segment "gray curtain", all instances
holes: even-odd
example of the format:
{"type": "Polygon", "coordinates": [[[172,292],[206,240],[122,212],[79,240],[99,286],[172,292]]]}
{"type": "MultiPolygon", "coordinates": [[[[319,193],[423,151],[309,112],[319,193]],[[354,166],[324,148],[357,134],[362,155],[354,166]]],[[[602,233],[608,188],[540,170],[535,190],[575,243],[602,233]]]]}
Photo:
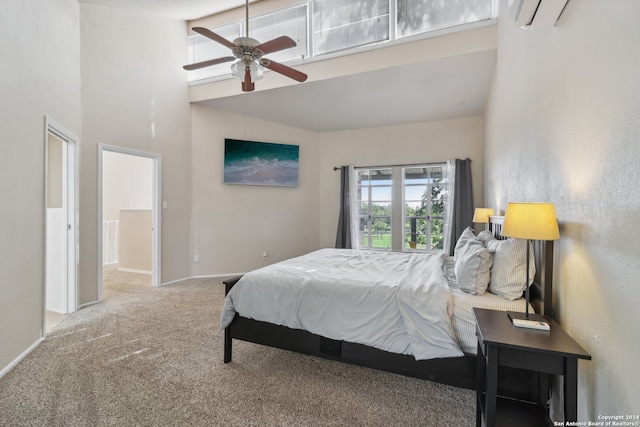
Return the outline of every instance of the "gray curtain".
{"type": "Polygon", "coordinates": [[[453,214],[451,224],[452,230],[449,248],[449,255],[453,255],[455,244],[465,228],[473,225],[473,198],[471,168],[471,160],[468,158],[463,160],[455,159],[455,170],[453,210],[453,214]]]}
{"type": "Polygon", "coordinates": [[[335,248],[352,249],[351,230],[350,189],[350,170],[349,166],[341,166],[341,182],[340,209],[335,248]]]}

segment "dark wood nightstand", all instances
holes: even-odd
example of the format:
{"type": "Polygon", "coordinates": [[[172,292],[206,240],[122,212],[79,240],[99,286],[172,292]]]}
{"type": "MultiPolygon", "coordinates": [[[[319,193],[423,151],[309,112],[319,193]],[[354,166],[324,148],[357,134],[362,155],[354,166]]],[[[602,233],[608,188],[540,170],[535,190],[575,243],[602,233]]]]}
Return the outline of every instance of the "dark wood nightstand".
{"type": "Polygon", "coordinates": [[[548,374],[564,376],[564,407],[565,421],[577,421],[577,375],[578,359],[590,360],[591,356],[579,345],[550,317],[545,317],[550,326],[550,331],[537,330],[514,327],[506,312],[474,308],[478,343],[477,358],[478,362],[477,381],[477,411],[476,426],[480,427],[483,414],[487,427],[506,425],[533,426],[550,425],[548,402],[548,374]],[[537,371],[540,376],[538,395],[538,401],[530,403],[497,397],[498,366],[506,366],[537,371]]]}

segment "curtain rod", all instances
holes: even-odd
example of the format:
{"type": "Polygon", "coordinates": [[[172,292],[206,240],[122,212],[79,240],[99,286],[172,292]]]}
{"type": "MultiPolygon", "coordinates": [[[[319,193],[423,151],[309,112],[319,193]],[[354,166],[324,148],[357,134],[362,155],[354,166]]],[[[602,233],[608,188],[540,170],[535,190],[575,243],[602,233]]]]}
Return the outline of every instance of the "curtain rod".
{"type": "MultiPolygon", "coordinates": [[[[401,167],[424,166],[439,165],[446,164],[446,160],[442,162],[429,162],[409,164],[401,164],[387,165],[365,166],[354,166],[354,169],[359,169],[380,168],[401,167]]],[[[341,169],[341,167],[334,167],[333,170],[336,171],[341,169]]]]}

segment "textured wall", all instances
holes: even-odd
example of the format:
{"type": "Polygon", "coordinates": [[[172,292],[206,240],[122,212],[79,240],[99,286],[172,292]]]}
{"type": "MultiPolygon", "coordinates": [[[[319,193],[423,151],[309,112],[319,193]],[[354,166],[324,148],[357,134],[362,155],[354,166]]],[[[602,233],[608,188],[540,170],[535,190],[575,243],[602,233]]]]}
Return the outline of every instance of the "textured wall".
{"type": "Polygon", "coordinates": [[[479,207],[483,200],[483,153],[484,119],[480,116],[456,119],[433,121],[319,134],[320,161],[318,174],[320,180],[319,187],[320,206],[319,231],[321,247],[334,247],[339,213],[340,185],[340,172],[334,171],[333,167],[345,165],[364,166],[399,164],[409,164],[419,162],[440,162],[457,158],[472,158],[472,176],[474,191],[474,203],[479,207]]]}
{"type": "Polygon", "coordinates": [[[81,128],[78,5],[76,0],[43,1],[31,0],[3,0],[0,4],[0,126],[2,130],[2,153],[0,157],[0,271],[0,373],[42,336],[44,308],[44,216],[45,114],[79,138],[81,128]]]}
{"type": "Polygon", "coordinates": [[[597,421],[599,415],[636,414],[640,413],[640,372],[637,368],[640,351],[640,331],[638,319],[640,263],[640,187],[640,124],[637,119],[640,108],[640,31],[637,24],[640,2],[633,0],[606,2],[595,0],[570,1],[556,27],[545,30],[524,30],[517,28],[507,14],[507,0],[500,3],[502,13],[498,25],[498,61],[487,114],[485,149],[485,198],[488,205],[503,213],[508,201],[542,201],[555,203],[561,232],[557,247],[554,272],[556,316],[561,324],[593,357],[592,361],[579,363],[579,419],[597,421]]]}
{"type": "Polygon", "coordinates": [[[181,68],[186,59],[186,23],[108,7],[80,4],[81,49],[82,67],[83,148],[81,152],[81,215],[80,302],[87,304],[98,299],[97,217],[97,196],[98,144],[103,143],[162,155],[162,173],[161,179],[162,199],[168,202],[168,209],[162,211],[161,248],[161,283],[190,276],[189,255],[185,249],[190,246],[191,183],[190,162],[190,108],[188,100],[187,74],[181,68]]]}
{"type": "Polygon", "coordinates": [[[318,247],[317,226],[318,221],[317,174],[317,152],[314,133],[229,113],[203,106],[192,105],[192,178],[193,204],[192,229],[193,243],[191,256],[199,255],[199,262],[192,264],[192,275],[207,275],[243,273],[277,261],[310,252],[318,247]],[[281,187],[234,185],[223,184],[224,138],[231,138],[267,142],[300,145],[299,185],[295,187],[281,187]],[[262,252],[268,252],[268,260],[262,260],[262,252]]]}

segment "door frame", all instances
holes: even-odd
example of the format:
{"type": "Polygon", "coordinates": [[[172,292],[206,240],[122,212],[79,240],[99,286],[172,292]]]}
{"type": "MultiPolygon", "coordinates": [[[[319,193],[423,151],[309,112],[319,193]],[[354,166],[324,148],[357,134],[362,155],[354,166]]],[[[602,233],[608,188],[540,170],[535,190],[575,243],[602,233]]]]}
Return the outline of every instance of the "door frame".
{"type": "Polygon", "coordinates": [[[44,161],[44,234],[45,238],[44,253],[43,301],[43,313],[42,338],[46,335],[47,285],[48,256],[47,251],[47,211],[48,189],[48,160],[49,152],[48,147],[49,133],[62,140],[66,145],[67,166],[66,171],[67,177],[73,175],[73,182],[67,182],[67,195],[66,199],[68,230],[72,235],[67,235],[67,281],[66,297],[67,314],[77,311],[78,303],[79,228],[79,138],[48,116],[45,116],[44,137],[45,152],[44,161]],[[67,202],[72,198],[72,203],[67,202]]]}
{"type": "Polygon", "coordinates": [[[102,301],[103,285],[103,229],[102,225],[103,221],[103,153],[106,151],[147,158],[153,160],[152,171],[153,176],[152,179],[152,286],[159,286],[161,277],[161,207],[161,154],[153,153],[128,148],[100,143],[98,146],[98,260],[99,264],[98,273],[98,300],[102,301]]]}

